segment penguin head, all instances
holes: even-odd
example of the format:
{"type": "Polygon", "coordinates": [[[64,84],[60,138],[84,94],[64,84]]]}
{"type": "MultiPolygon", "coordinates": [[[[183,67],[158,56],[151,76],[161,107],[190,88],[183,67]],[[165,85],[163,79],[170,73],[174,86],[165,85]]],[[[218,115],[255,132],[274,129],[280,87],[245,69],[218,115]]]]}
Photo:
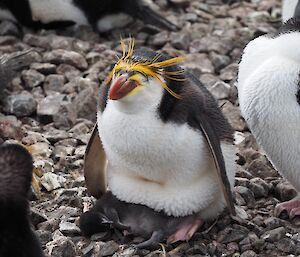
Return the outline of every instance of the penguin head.
{"type": "Polygon", "coordinates": [[[111,101],[138,105],[143,104],[143,106],[156,102],[155,99],[157,98],[161,99],[164,90],[174,98],[180,99],[178,87],[178,82],[182,82],[184,79],[184,69],[179,66],[178,63],[182,62],[183,58],[181,57],[170,58],[154,51],[144,49],[134,50],[134,39],[130,39],[128,46],[121,39],[121,47],[123,51],[122,56],[115,65],[105,83],[109,85],[108,98],[111,101]]]}

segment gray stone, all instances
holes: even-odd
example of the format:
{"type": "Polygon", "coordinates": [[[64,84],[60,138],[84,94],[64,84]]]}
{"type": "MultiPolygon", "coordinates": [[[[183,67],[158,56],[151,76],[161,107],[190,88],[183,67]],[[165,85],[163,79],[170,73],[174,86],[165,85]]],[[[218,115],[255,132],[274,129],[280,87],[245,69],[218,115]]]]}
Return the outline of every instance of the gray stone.
{"type": "Polygon", "coordinates": [[[48,172],[44,174],[41,179],[41,183],[47,191],[51,191],[55,189],[57,189],[63,187],[64,183],[65,183],[66,179],[61,176],[59,176],[55,174],[48,172]]]}
{"type": "Polygon", "coordinates": [[[295,197],[296,197],[297,193],[294,187],[287,181],[283,181],[283,182],[278,183],[275,188],[275,194],[278,198],[278,199],[282,201],[286,201],[290,200],[295,197]]]}
{"type": "Polygon", "coordinates": [[[58,112],[57,113],[53,115],[53,119],[55,127],[61,129],[70,129],[75,123],[77,119],[77,106],[73,104],[69,103],[67,104],[62,104],[59,108],[58,112]]]}
{"type": "MultiPolygon", "coordinates": [[[[80,70],[79,70],[71,65],[63,63],[57,67],[57,73],[63,75],[67,78],[68,81],[72,81],[73,80],[81,74],[80,70]]],[[[67,90],[63,90],[66,91],[68,94],[67,90]]],[[[63,87],[66,87],[67,83],[66,85],[63,87]]]]}
{"type": "Polygon", "coordinates": [[[95,121],[96,120],[97,102],[97,95],[98,91],[97,89],[97,85],[92,83],[92,84],[80,92],[79,93],[75,98],[72,104],[76,107],[77,113],[77,117],[95,121]]]}
{"type": "Polygon", "coordinates": [[[261,236],[261,240],[262,239],[268,242],[272,242],[272,243],[277,241],[283,238],[284,237],[286,232],[284,227],[279,227],[272,230],[267,231],[261,236]]]}
{"type": "Polygon", "coordinates": [[[52,241],[52,233],[49,231],[39,230],[35,230],[35,234],[36,234],[42,246],[45,246],[48,242],[52,241]]]}
{"type": "Polygon", "coordinates": [[[216,82],[213,86],[208,88],[209,90],[215,98],[219,100],[224,99],[229,97],[231,88],[229,84],[219,81],[221,82],[216,82]]]}
{"type": "Polygon", "coordinates": [[[50,52],[45,53],[43,57],[45,62],[48,62],[56,64],[61,64],[63,63],[71,65],[79,69],[85,69],[89,66],[88,65],[84,57],[80,54],[76,52],[72,51],[68,51],[61,49],[56,49],[58,50],[53,50],[50,52]]]}
{"type": "Polygon", "coordinates": [[[242,257],[257,257],[258,255],[252,250],[248,250],[244,252],[239,256],[242,257]]]}
{"type": "Polygon", "coordinates": [[[50,95],[46,97],[41,101],[39,103],[37,109],[37,114],[41,116],[52,116],[58,113],[61,105],[62,104],[65,97],[66,96],[58,93],[56,94],[50,95]]]}
{"type": "Polygon", "coordinates": [[[69,236],[79,235],[80,234],[80,230],[78,226],[73,223],[69,222],[63,221],[59,224],[59,229],[64,235],[69,236]]]}
{"type": "Polygon", "coordinates": [[[217,72],[222,69],[229,64],[231,60],[230,57],[229,57],[225,55],[221,55],[214,52],[211,52],[209,56],[210,56],[210,60],[211,60],[215,68],[215,69],[217,72]]]}
{"type": "Polygon", "coordinates": [[[6,113],[12,114],[18,117],[30,116],[31,115],[36,112],[37,108],[37,103],[36,101],[31,94],[25,91],[24,91],[19,94],[13,94],[9,96],[5,99],[4,109],[6,113]]]}
{"type": "Polygon", "coordinates": [[[77,254],[76,247],[74,243],[72,242],[70,238],[62,236],[58,237],[54,240],[46,244],[46,248],[47,248],[49,253],[51,256],[52,257],[75,257],[77,254]]]}
{"type": "Polygon", "coordinates": [[[227,102],[223,105],[222,110],[222,111],[225,116],[228,120],[232,127],[236,130],[240,131],[244,131],[246,127],[246,124],[243,118],[242,118],[240,109],[229,102],[227,102]]]}
{"type": "Polygon", "coordinates": [[[277,249],[278,249],[286,253],[290,253],[292,254],[295,250],[295,244],[292,239],[286,238],[284,238],[282,239],[276,243],[276,245],[277,249]]]}
{"type": "Polygon", "coordinates": [[[255,200],[253,192],[249,189],[243,186],[237,186],[233,188],[235,189],[234,190],[240,194],[244,199],[248,206],[252,206],[252,208],[255,204],[255,200]]]}
{"type": "Polygon", "coordinates": [[[65,79],[63,75],[51,74],[46,77],[43,87],[47,95],[53,94],[53,92],[61,92],[63,91],[63,87],[65,82],[65,79]]]}
{"type": "Polygon", "coordinates": [[[264,163],[263,159],[261,158],[257,159],[256,159],[251,162],[248,167],[248,171],[252,173],[253,175],[264,179],[264,178],[269,177],[273,177],[277,176],[278,173],[268,165],[264,163]]]}
{"type": "Polygon", "coordinates": [[[45,76],[37,71],[35,70],[29,69],[31,70],[26,70],[22,72],[21,78],[24,84],[24,87],[28,89],[30,89],[36,87],[40,85],[44,82],[45,78],[45,76]]]}
{"type": "Polygon", "coordinates": [[[178,34],[177,33],[173,33],[171,36],[171,44],[176,48],[182,50],[186,50],[188,49],[191,38],[189,33],[185,32],[178,34]]]}
{"type": "Polygon", "coordinates": [[[47,75],[52,74],[56,72],[56,65],[49,63],[35,63],[31,64],[30,68],[39,72],[44,75],[47,75]]]}
{"type": "Polygon", "coordinates": [[[99,242],[99,251],[96,255],[96,257],[103,257],[112,255],[119,249],[119,245],[115,242],[113,241],[109,241],[107,242],[99,242]]]}

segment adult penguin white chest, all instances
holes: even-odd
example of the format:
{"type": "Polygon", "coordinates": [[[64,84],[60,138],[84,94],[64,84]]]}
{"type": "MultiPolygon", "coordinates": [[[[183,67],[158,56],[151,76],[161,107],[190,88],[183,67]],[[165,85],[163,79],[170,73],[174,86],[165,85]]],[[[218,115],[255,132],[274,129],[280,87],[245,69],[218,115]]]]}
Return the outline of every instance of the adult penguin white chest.
{"type": "MultiPolygon", "coordinates": [[[[238,81],[238,87],[240,106],[244,117],[250,129],[255,136],[258,142],[263,148],[274,167],[286,177],[295,188],[300,192],[300,158],[299,160],[300,149],[298,143],[300,140],[300,98],[299,83],[300,61],[300,51],[298,45],[300,38],[300,24],[299,20],[294,18],[287,21],[279,30],[277,34],[262,36],[250,42],[245,49],[239,68],[238,81]]],[[[287,210],[291,218],[300,213],[300,201],[296,199],[292,201],[280,204],[276,207],[275,214],[279,215],[281,211],[287,210]]]]}
{"type": "Polygon", "coordinates": [[[101,86],[99,109],[97,116],[97,125],[99,137],[95,129],[86,152],[85,165],[85,174],[87,187],[94,196],[99,197],[106,189],[103,172],[104,161],[107,157],[107,182],[108,188],[117,199],[129,203],[139,204],[173,217],[182,217],[195,214],[203,220],[215,218],[224,208],[227,202],[230,210],[234,212],[231,190],[234,181],[235,167],[235,153],[233,145],[232,130],[219,109],[216,102],[204,86],[194,77],[177,64],[182,58],[170,58],[148,50],[133,50],[134,41],[130,41],[127,52],[122,42],[123,56],[115,66],[107,80],[108,86],[101,86]]]}

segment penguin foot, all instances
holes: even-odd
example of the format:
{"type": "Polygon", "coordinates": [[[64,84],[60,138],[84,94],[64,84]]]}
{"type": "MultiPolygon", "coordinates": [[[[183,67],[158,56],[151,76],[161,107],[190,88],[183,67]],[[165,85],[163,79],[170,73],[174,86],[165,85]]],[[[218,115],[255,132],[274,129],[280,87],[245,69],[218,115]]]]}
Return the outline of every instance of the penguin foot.
{"type": "Polygon", "coordinates": [[[198,217],[192,216],[193,217],[190,216],[186,219],[185,219],[179,227],[177,231],[170,236],[169,236],[167,240],[167,244],[171,244],[176,242],[179,241],[188,241],[201,226],[203,225],[204,221],[204,220],[198,217]]]}
{"type": "Polygon", "coordinates": [[[290,219],[292,219],[296,216],[300,216],[300,198],[298,197],[297,197],[293,199],[282,203],[277,204],[274,211],[274,215],[277,217],[284,211],[286,211],[287,212],[290,219]]]}

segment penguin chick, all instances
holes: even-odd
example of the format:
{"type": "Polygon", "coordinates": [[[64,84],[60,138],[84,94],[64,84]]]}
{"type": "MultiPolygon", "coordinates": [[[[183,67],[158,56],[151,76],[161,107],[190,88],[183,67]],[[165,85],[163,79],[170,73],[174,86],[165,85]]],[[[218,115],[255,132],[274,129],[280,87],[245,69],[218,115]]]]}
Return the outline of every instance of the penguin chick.
{"type": "MultiPolygon", "coordinates": [[[[250,129],[263,149],[275,168],[300,192],[300,161],[299,157],[300,151],[298,144],[300,140],[300,90],[299,83],[300,61],[300,51],[298,45],[300,38],[300,19],[291,18],[281,27],[276,34],[261,36],[251,41],[245,48],[239,68],[238,79],[238,86],[239,100],[242,113],[250,129]]],[[[300,199],[294,199],[288,202],[279,204],[275,209],[275,215],[277,216],[285,209],[292,219],[296,215],[300,215],[300,199]]]]}
{"type": "MultiPolygon", "coordinates": [[[[128,46],[122,41],[123,54],[106,80],[106,85],[101,87],[97,125],[92,134],[86,151],[84,172],[87,187],[91,194],[98,198],[106,191],[107,186],[115,197],[124,202],[144,205],[156,211],[174,217],[188,217],[195,214],[205,220],[214,218],[225,208],[225,201],[232,214],[234,210],[231,191],[234,180],[235,168],[235,153],[233,144],[232,129],[218,108],[216,101],[204,86],[191,74],[177,64],[183,60],[179,57],[171,58],[147,49],[134,50],[134,40],[130,40],[128,46]]],[[[193,235],[192,231],[186,231],[184,237],[193,235]]],[[[191,227],[197,226],[196,221],[191,227]]]]}
{"type": "Polygon", "coordinates": [[[167,20],[155,11],[153,9],[154,4],[148,0],[62,0],[0,0],[0,18],[5,19],[16,20],[23,25],[34,28],[57,28],[75,25],[90,25],[96,30],[100,32],[106,32],[117,27],[124,27],[134,19],[140,19],[144,22],[163,29],[172,30],[177,30],[176,26],[167,20]]]}
{"type": "Polygon", "coordinates": [[[90,237],[92,234],[108,230],[110,226],[114,227],[128,233],[145,238],[149,238],[149,239],[136,245],[137,248],[148,248],[148,249],[157,247],[161,241],[167,239],[167,243],[173,243],[179,240],[189,239],[189,235],[185,235],[188,229],[192,234],[194,229],[198,229],[197,225],[201,225],[204,221],[196,215],[191,215],[187,217],[176,217],[168,216],[162,212],[158,212],[144,205],[128,203],[118,200],[112,193],[108,191],[98,200],[93,208],[87,212],[83,213],[80,219],[80,228],[83,234],[90,237]],[[191,230],[190,224],[197,224],[191,230]],[[181,235],[188,236],[185,238],[181,235]]]}
{"type": "Polygon", "coordinates": [[[31,155],[20,145],[0,145],[0,210],[0,257],[43,257],[44,255],[40,246],[39,242],[31,228],[28,212],[29,212],[29,203],[27,198],[30,188],[33,167],[31,155]]]}

